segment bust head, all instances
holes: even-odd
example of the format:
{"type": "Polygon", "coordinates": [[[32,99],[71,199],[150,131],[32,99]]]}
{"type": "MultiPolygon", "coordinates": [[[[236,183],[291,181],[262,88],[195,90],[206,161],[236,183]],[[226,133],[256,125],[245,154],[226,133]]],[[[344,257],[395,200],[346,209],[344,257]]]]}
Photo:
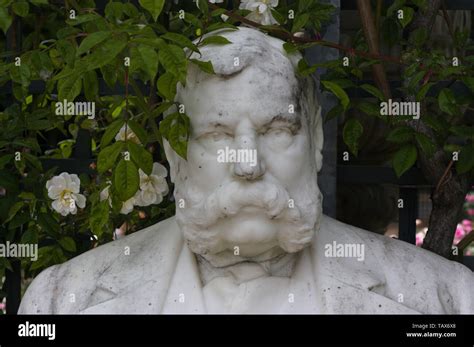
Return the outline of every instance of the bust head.
{"type": "Polygon", "coordinates": [[[202,55],[192,57],[204,61],[212,61],[216,75],[206,74],[193,65],[189,67],[186,86],[178,88],[176,100],[184,105],[191,122],[191,134],[188,144],[187,161],[178,156],[165,140],[165,151],[170,164],[171,178],[175,185],[174,195],[177,202],[184,202],[184,208],[176,207],[177,221],[191,250],[203,256],[215,266],[225,266],[248,260],[265,261],[282,254],[298,252],[310,243],[314,233],[318,228],[321,215],[322,197],[317,184],[317,174],[322,164],[321,150],[323,141],[320,111],[314,96],[313,81],[296,77],[295,68],[300,56],[288,56],[283,49],[284,42],[253,29],[241,28],[236,31],[219,32],[233,43],[222,46],[209,45],[200,49],[202,55]]]}

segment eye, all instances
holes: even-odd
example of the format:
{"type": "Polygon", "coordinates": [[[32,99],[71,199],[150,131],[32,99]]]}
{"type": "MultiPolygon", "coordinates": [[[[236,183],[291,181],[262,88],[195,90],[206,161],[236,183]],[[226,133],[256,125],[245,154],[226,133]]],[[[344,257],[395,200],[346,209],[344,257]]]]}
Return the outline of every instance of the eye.
{"type": "Polygon", "coordinates": [[[224,131],[216,131],[208,133],[207,133],[199,137],[207,140],[211,140],[215,142],[217,142],[230,139],[232,138],[232,135],[224,131]]]}
{"type": "Polygon", "coordinates": [[[294,135],[290,128],[286,127],[272,127],[264,132],[263,141],[275,151],[280,151],[287,148],[293,143],[294,135]]]}
{"type": "Polygon", "coordinates": [[[276,128],[271,128],[266,131],[264,135],[276,137],[291,136],[293,135],[290,129],[286,127],[274,127],[276,128]]]}

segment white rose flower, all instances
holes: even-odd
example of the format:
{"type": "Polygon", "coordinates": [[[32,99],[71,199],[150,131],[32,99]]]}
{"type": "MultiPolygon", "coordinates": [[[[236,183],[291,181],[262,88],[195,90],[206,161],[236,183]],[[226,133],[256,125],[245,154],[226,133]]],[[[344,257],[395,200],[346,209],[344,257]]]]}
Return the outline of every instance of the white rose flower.
{"type": "Polygon", "coordinates": [[[59,176],[55,176],[46,182],[46,186],[49,198],[53,199],[52,208],[63,216],[70,214],[77,214],[77,207],[84,208],[86,203],[85,195],[79,194],[80,188],[80,178],[75,174],[69,174],[63,171],[59,176]]]}
{"type": "MultiPolygon", "coordinates": [[[[121,208],[120,213],[125,215],[128,214],[133,211],[133,210],[135,203],[135,197],[132,197],[123,203],[121,208]]],[[[99,197],[100,201],[108,200],[110,208],[111,206],[112,208],[112,200],[111,200],[109,191],[110,185],[106,187],[100,192],[99,197]]]]}
{"type": "Polygon", "coordinates": [[[245,17],[255,22],[259,23],[263,25],[270,25],[278,23],[271,13],[271,8],[278,7],[278,0],[241,0],[239,9],[243,9],[253,11],[245,17]]]}
{"type": "Polygon", "coordinates": [[[126,139],[129,141],[139,144],[141,143],[137,136],[136,135],[131,129],[129,126],[126,126],[125,123],[115,137],[115,140],[118,141],[126,141],[126,139]],[[127,136],[125,138],[125,131],[126,129],[126,134],[127,136]]]}
{"type": "Polygon", "coordinates": [[[150,175],[146,175],[141,169],[139,170],[140,180],[140,187],[139,191],[135,194],[135,201],[136,205],[144,207],[155,204],[159,204],[163,200],[163,196],[168,193],[168,186],[166,180],[167,172],[166,168],[162,165],[158,163],[154,163],[152,172],[150,175]]]}

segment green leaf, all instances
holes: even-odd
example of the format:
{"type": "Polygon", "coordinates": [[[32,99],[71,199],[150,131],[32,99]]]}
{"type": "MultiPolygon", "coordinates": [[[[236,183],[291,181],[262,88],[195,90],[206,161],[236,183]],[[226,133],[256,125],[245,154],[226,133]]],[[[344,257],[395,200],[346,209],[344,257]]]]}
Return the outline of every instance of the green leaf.
{"type": "Polygon", "coordinates": [[[462,174],[467,172],[471,170],[474,166],[474,144],[471,143],[471,144],[464,146],[461,150],[459,155],[459,159],[456,163],[456,169],[459,174],[462,174]]]}
{"type": "Polygon", "coordinates": [[[367,92],[371,94],[380,100],[385,100],[385,98],[382,92],[375,87],[371,85],[367,84],[364,84],[359,87],[361,88],[367,92]]]}
{"type": "Polygon", "coordinates": [[[380,109],[378,105],[374,103],[370,102],[363,101],[359,101],[356,105],[357,108],[368,115],[382,118],[385,117],[380,115],[380,109]]]}
{"type": "Polygon", "coordinates": [[[30,214],[27,212],[21,212],[17,214],[16,214],[10,222],[8,226],[9,231],[10,230],[15,229],[28,222],[31,220],[30,214]]]}
{"type": "Polygon", "coordinates": [[[395,154],[392,163],[396,173],[397,177],[399,177],[414,165],[416,161],[417,157],[417,150],[414,144],[407,144],[400,148],[395,154]]]}
{"type": "Polygon", "coordinates": [[[128,128],[129,126],[132,131],[133,131],[143,145],[147,144],[148,141],[148,137],[146,132],[141,125],[140,125],[134,120],[131,119],[127,121],[128,128]]]}
{"type": "Polygon", "coordinates": [[[199,46],[203,46],[212,44],[215,45],[222,45],[231,44],[232,42],[228,40],[228,39],[222,36],[210,36],[205,38],[201,41],[201,42],[199,46]]]}
{"type": "Polygon", "coordinates": [[[127,46],[128,42],[128,35],[123,33],[116,36],[113,36],[97,49],[87,56],[81,60],[82,66],[87,70],[91,70],[99,68],[109,63],[114,60],[121,51],[127,46]]]}
{"type": "Polygon", "coordinates": [[[115,190],[118,194],[121,200],[125,201],[129,199],[134,196],[137,191],[139,187],[139,176],[138,169],[132,160],[128,160],[122,159],[119,163],[114,173],[114,182],[115,190]]]}
{"type": "Polygon", "coordinates": [[[123,18],[122,17],[122,16],[124,8],[122,3],[118,2],[112,2],[109,2],[105,8],[105,12],[106,18],[110,19],[112,21],[123,18]]]}
{"type": "Polygon", "coordinates": [[[117,80],[117,72],[115,68],[111,65],[105,65],[100,68],[101,73],[107,85],[108,86],[112,89],[114,88],[117,80]]]}
{"type": "Polygon", "coordinates": [[[21,239],[21,243],[24,244],[37,244],[38,242],[38,233],[36,229],[37,228],[31,227],[22,235],[21,239]]]}
{"type": "Polygon", "coordinates": [[[307,24],[310,18],[310,17],[309,13],[303,13],[305,14],[298,15],[294,20],[293,25],[291,31],[293,33],[297,32],[307,24]]]}
{"type": "Polygon", "coordinates": [[[344,126],[343,133],[343,139],[349,149],[353,154],[357,156],[358,152],[358,142],[360,137],[363,133],[363,127],[361,123],[356,119],[352,118],[347,121],[344,126]]]}
{"type": "Polygon", "coordinates": [[[203,71],[209,74],[215,74],[215,72],[211,61],[202,61],[195,59],[190,59],[191,62],[195,64],[203,71]]]}
{"type": "Polygon", "coordinates": [[[416,95],[416,101],[420,101],[425,98],[426,95],[429,90],[434,84],[433,82],[429,82],[423,86],[422,87],[418,92],[416,95]]]}
{"type": "Polygon", "coordinates": [[[124,142],[118,141],[113,144],[101,150],[98,156],[97,168],[99,173],[103,173],[112,167],[123,149],[124,142]]]}
{"type": "Polygon", "coordinates": [[[88,36],[84,38],[79,47],[76,53],[78,55],[84,54],[85,53],[98,44],[104,41],[109,38],[112,34],[112,32],[110,31],[99,31],[89,34],[88,35],[88,36]]]}
{"type": "Polygon", "coordinates": [[[297,72],[300,76],[304,77],[309,75],[313,73],[317,70],[318,66],[317,65],[309,66],[305,58],[303,58],[299,60],[297,67],[297,72]]]}
{"type": "Polygon", "coordinates": [[[166,100],[173,101],[176,95],[176,88],[177,82],[178,82],[176,78],[172,73],[166,72],[158,79],[157,86],[158,91],[166,100]]]}
{"type": "Polygon", "coordinates": [[[66,23],[73,26],[88,22],[93,21],[98,21],[101,17],[98,15],[93,13],[89,13],[87,14],[75,16],[77,17],[74,19],[70,19],[66,20],[66,23]]]}
{"type": "Polygon", "coordinates": [[[414,10],[412,8],[408,7],[403,7],[402,9],[403,13],[403,17],[400,21],[403,27],[405,27],[410,23],[412,19],[414,14],[414,10]]]}
{"type": "Polygon", "coordinates": [[[186,81],[187,67],[187,60],[184,52],[182,48],[178,46],[174,45],[166,45],[159,51],[158,58],[160,62],[166,70],[166,73],[172,73],[176,78],[179,82],[180,80],[184,86],[186,81]]]}
{"type": "Polygon", "coordinates": [[[12,17],[9,15],[8,10],[7,8],[1,7],[0,8],[0,27],[5,34],[6,34],[12,22],[12,17]]]}
{"type": "Polygon", "coordinates": [[[23,192],[19,194],[18,197],[25,200],[32,200],[36,199],[36,197],[33,193],[29,192],[23,192]]]}
{"type": "Polygon", "coordinates": [[[187,143],[191,129],[190,128],[190,121],[187,115],[176,112],[168,116],[160,122],[160,132],[165,139],[167,139],[170,145],[176,153],[186,160],[187,156],[187,143]]]}
{"type": "Polygon", "coordinates": [[[107,199],[93,206],[91,214],[89,221],[89,225],[91,229],[92,233],[99,237],[103,234],[104,228],[107,224],[109,220],[109,203],[107,199]]]}
{"type": "Polygon", "coordinates": [[[29,12],[29,6],[28,2],[24,1],[17,1],[13,3],[12,8],[13,12],[18,15],[18,16],[23,17],[27,16],[29,12]]]}
{"type": "Polygon", "coordinates": [[[344,110],[342,106],[343,105],[337,104],[326,114],[325,118],[325,122],[326,122],[340,115],[344,114],[344,110]]]}
{"type": "Polygon", "coordinates": [[[83,75],[83,81],[84,93],[88,101],[89,100],[96,100],[96,99],[99,95],[99,84],[97,76],[95,70],[89,70],[91,71],[86,71],[83,75]]]}
{"type": "Polygon", "coordinates": [[[154,20],[156,22],[159,16],[163,9],[165,2],[165,0],[139,0],[139,4],[149,12],[154,20]]]}
{"type": "Polygon", "coordinates": [[[332,92],[340,101],[345,111],[348,107],[350,102],[349,98],[345,91],[338,85],[337,84],[330,81],[321,81],[321,82],[324,86],[326,88],[332,92]]]}
{"type": "Polygon", "coordinates": [[[131,142],[128,142],[128,149],[130,153],[132,159],[139,168],[142,169],[145,174],[149,175],[152,173],[153,165],[153,159],[152,154],[148,151],[142,146],[131,142]]]}
{"type": "Polygon", "coordinates": [[[20,211],[25,204],[25,202],[23,201],[18,201],[20,202],[16,202],[14,205],[13,204],[9,210],[8,215],[8,216],[4,223],[6,223],[13,219],[18,212],[19,211],[20,211]]]}
{"type": "Polygon", "coordinates": [[[209,0],[197,0],[197,6],[200,10],[203,13],[207,15],[209,11],[208,5],[207,2],[209,0]]]}
{"type": "Polygon", "coordinates": [[[285,42],[283,45],[283,47],[286,53],[291,54],[293,54],[299,51],[297,46],[294,44],[289,42],[285,42]]]}
{"type": "Polygon", "coordinates": [[[278,24],[282,25],[286,23],[286,16],[275,9],[274,8],[270,8],[271,12],[273,16],[276,20],[278,23],[278,24]]]}
{"type": "Polygon", "coordinates": [[[408,86],[409,90],[413,90],[414,91],[418,90],[419,86],[419,83],[426,74],[426,72],[424,71],[420,71],[409,77],[410,79],[409,85],[408,86]]]}
{"type": "Polygon", "coordinates": [[[429,157],[431,157],[434,153],[436,149],[436,146],[430,138],[424,134],[420,133],[416,133],[415,136],[416,142],[417,140],[418,145],[425,154],[429,157]]]}
{"type": "Polygon", "coordinates": [[[56,237],[56,236],[60,229],[60,225],[56,219],[54,218],[52,214],[48,213],[39,213],[38,215],[37,222],[40,227],[50,236],[56,237]]]}
{"type": "Polygon", "coordinates": [[[72,102],[80,94],[82,87],[82,81],[78,74],[75,74],[58,81],[58,99],[61,103],[63,100],[67,100],[67,102],[72,102]]]}
{"type": "Polygon", "coordinates": [[[23,155],[28,162],[36,169],[40,171],[43,171],[42,165],[39,159],[35,156],[29,153],[23,153],[23,155]]]}
{"type": "Polygon", "coordinates": [[[169,32],[161,36],[161,38],[171,41],[179,45],[179,46],[188,48],[197,53],[199,53],[199,51],[196,45],[189,39],[185,36],[180,34],[169,32]]]}
{"type": "Polygon", "coordinates": [[[142,68],[147,74],[151,81],[154,81],[156,75],[158,70],[158,55],[155,50],[155,49],[149,46],[143,45],[139,45],[137,49],[144,64],[142,68]]]}
{"type": "Polygon", "coordinates": [[[387,137],[387,141],[391,142],[400,143],[404,143],[412,140],[414,135],[414,130],[410,127],[406,126],[402,126],[392,130],[388,135],[387,137]]]}
{"type": "Polygon", "coordinates": [[[416,46],[422,46],[429,36],[427,31],[425,27],[420,27],[411,33],[409,38],[409,42],[416,46]]]}
{"type": "Polygon", "coordinates": [[[76,245],[74,240],[70,237],[66,236],[58,240],[58,242],[64,250],[71,252],[75,252],[76,250],[76,245]]]}
{"type": "Polygon", "coordinates": [[[391,6],[387,9],[387,16],[391,16],[393,13],[395,11],[399,9],[405,4],[406,0],[395,0],[391,6]]]}
{"type": "Polygon", "coordinates": [[[456,103],[453,92],[449,89],[445,88],[439,93],[438,98],[438,104],[440,109],[444,112],[449,114],[450,115],[455,115],[457,110],[456,103]]]}
{"type": "Polygon", "coordinates": [[[114,138],[124,124],[125,123],[123,119],[118,119],[118,120],[110,124],[107,128],[103,135],[101,140],[100,147],[103,148],[109,144],[114,138]]]}

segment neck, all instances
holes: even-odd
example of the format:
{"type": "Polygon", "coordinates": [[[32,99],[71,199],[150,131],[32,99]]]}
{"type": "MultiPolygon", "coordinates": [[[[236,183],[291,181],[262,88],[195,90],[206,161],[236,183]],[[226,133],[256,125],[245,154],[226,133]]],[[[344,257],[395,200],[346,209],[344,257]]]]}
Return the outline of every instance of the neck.
{"type": "Polygon", "coordinates": [[[245,260],[230,265],[222,266],[215,266],[208,260],[204,256],[196,254],[196,257],[203,285],[205,285],[216,277],[224,277],[231,276],[237,284],[241,283],[265,276],[286,277],[290,277],[293,273],[297,260],[301,252],[295,253],[288,253],[284,252],[274,257],[263,261],[245,260]]]}

